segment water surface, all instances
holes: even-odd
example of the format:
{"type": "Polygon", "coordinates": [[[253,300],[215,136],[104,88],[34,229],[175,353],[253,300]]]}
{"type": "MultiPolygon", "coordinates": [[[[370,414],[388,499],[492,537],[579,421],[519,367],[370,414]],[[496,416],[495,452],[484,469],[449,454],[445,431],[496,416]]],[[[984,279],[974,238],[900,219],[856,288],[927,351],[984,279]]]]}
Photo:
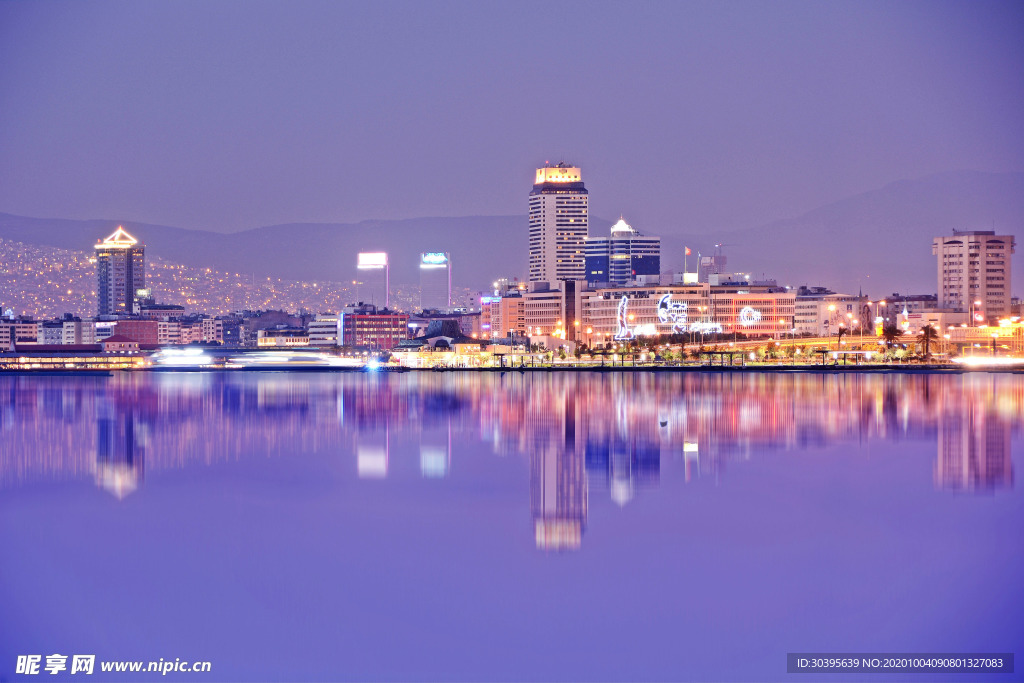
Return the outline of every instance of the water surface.
{"type": "Polygon", "coordinates": [[[178,680],[810,680],[786,673],[786,652],[1012,652],[1024,642],[1024,509],[1014,476],[1021,466],[1024,377],[986,373],[952,376],[508,372],[369,374],[208,373],[123,373],[108,377],[0,377],[0,680],[31,680],[13,673],[18,654],[87,653],[101,660],[209,660],[213,673],[168,675],[178,680]]]}

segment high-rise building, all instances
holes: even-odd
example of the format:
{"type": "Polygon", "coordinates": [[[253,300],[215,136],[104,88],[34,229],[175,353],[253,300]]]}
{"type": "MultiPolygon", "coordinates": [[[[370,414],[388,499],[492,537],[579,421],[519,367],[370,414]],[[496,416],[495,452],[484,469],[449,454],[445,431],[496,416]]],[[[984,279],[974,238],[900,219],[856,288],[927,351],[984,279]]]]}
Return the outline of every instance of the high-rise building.
{"type": "Polygon", "coordinates": [[[1011,256],[1014,252],[1015,238],[1010,235],[996,235],[994,231],[954,231],[952,236],[936,237],[933,241],[933,254],[937,256],[938,288],[939,307],[971,312],[972,324],[984,321],[993,321],[1010,315],[1011,295],[1011,256]]]}
{"type": "Polygon", "coordinates": [[[144,246],[119,226],[115,232],[96,244],[98,308],[98,315],[127,315],[138,312],[138,301],[149,293],[139,291],[145,289],[145,269],[144,246]]]}
{"type": "Polygon", "coordinates": [[[535,183],[529,197],[529,281],[553,281],[585,279],[585,257],[584,246],[588,233],[588,194],[581,177],[580,168],[559,164],[537,169],[535,183]]]}
{"type": "Polygon", "coordinates": [[[594,285],[603,283],[623,286],[643,275],[658,276],[660,272],[660,237],[644,236],[620,218],[611,228],[609,237],[588,237],[585,242],[585,276],[587,281],[594,285]]]}
{"type": "Polygon", "coordinates": [[[450,254],[443,252],[426,252],[420,254],[420,310],[447,310],[452,306],[451,295],[451,265],[450,254]]]}

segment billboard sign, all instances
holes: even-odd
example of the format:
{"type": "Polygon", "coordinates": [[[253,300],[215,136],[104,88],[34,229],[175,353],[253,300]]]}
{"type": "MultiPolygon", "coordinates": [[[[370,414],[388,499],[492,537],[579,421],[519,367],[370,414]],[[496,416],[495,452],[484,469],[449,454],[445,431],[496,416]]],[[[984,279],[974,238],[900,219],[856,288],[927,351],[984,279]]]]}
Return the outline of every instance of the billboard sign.
{"type": "Polygon", "coordinates": [[[422,268],[443,268],[449,266],[449,259],[448,254],[440,252],[428,252],[426,253],[421,253],[420,266],[422,268]]]}
{"type": "Polygon", "coordinates": [[[388,255],[384,252],[363,252],[358,254],[357,268],[362,269],[379,269],[386,268],[388,264],[388,255]]]}

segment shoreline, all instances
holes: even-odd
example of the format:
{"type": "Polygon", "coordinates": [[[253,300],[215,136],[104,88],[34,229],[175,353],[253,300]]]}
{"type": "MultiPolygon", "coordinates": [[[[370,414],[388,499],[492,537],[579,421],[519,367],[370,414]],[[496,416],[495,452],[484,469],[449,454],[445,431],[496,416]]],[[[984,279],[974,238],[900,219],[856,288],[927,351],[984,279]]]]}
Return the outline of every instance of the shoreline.
{"type": "Polygon", "coordinates": [[[377,368],[299,367],[273,366],[240,368],[208,367],[150,367],[114,369],[0,369],[0,376],[111,376],[117,373],[236,373],[267,372],[278,373],[356,373],[379,374],[402,373],[453,373],[466,372],[503,373],[516,372],[524,373],[545,372],[613,372],[700,373],[716,372],[722,373],[799,374],[933,374],[940,375],[980,373],[1024,374],[1024,365],[1017,367],[1008,366],[920,365],[717,365],[590,365],[578,366],[569,364],[549,366],[482,367],[446,367],[414,368],[381,366],[377,368]]]}

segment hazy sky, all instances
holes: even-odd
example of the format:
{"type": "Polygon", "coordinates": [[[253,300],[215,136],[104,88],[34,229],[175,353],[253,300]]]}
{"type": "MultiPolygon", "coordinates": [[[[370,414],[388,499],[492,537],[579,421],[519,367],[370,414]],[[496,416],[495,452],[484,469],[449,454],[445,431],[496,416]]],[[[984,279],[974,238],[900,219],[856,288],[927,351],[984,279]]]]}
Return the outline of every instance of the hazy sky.
{"type": "Polygon", "coordinates": [[[598,217],[626,215],[633,225],[656,234],[747,227],[799,214],[822,204],[896,180],[956,169],[1024,171],[1024,2],[482,2],[426,2],[0,2],[0,211],[45,217],[125,219],[225,231],[292,221],[353,221],[371,218],[524,213],[535,165],[565,159],[581,166],[598,217]]]}

